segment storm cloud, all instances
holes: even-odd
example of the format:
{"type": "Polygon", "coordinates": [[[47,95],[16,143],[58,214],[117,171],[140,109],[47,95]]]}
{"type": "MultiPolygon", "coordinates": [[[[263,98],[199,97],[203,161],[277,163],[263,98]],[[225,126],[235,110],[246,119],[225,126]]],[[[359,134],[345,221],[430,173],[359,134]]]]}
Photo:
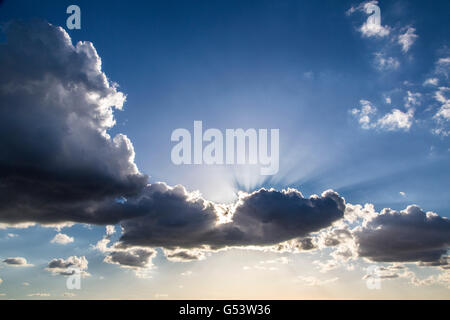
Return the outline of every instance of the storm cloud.
{"type": "MultiPolygon", "coordinates": [[[[7,41],[0,46],[0,144],[0,221],[7,223],[31,222],[54,223],[65,221],[103,223],[103,218],[90,216],[89,210],[96,202],[121,196],[131,196],[136,194],[147,184],[147,177],[139,172],[134,162],[134,149],[129,139],[123,133],[111,138],[107,132],[115,124],[113,110],[122,108],[125,97],[101,70],[101,60],[91,42],[78,42],[74,47],[68,34],[61,28],[39,20],[27,23],[11,22],[4,27],[7,41]]],[[[109,218],[114,222],[118,220],[109,218]]]]}
{"type": "Polygon", "coordinates": [[[305,197],[295,189],[291,189],[279,191],[272,189],[261,189],[250,194],[242,193],[234,206],[228,207],[210,202],[193,193],[187,192],[182,186],[170,187],[163,183],[158,183],[147,186],[143,195],[137,203],[123,205],[131,205],[146,213],[138,217],[122,222],[123,234],[120,240],[123,246],[135,246],[196,248],[204,246],[217,249],[229,246],[271,245],[295,238],[303,237],[330,225],[335,221],[343,217],[345,206],[345,200],[333,191],[326,191],[320,196],[305,197]],[[222,218],[230,218],[230,222],[219,223],[222,218]]]}
{"type": "Polygon", "coordinates": [[[442,258],[447,252],[450,245],[450,221],[446,218],[430,212],[425,212],[417,206],[408,206],[405,210],[397,211],[389,209],[385,209],[379,214],[369,219],[364,227],[358,228],[354,233],[358,247],[358,252],[359,256],[368,258],[373,261],[382,262],[412,262],[433,263],[436,265],[442,264],[442,258]]]}

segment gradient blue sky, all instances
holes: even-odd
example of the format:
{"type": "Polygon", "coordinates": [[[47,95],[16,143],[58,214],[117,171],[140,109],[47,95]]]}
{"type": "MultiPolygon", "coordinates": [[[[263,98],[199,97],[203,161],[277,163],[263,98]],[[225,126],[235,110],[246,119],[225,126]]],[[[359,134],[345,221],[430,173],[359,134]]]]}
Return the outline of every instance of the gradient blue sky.
{"type": "MultiPolygon", "coordinates": [[[[250,192],[262,187],[296,188],[306,195],[317,194],[332,188],[352,204],[372,203],[377,211],[387,207],[400,210],[411,204],[450,218],[450,137],[431,132],[440,125],[434,117],[440,107],[434,96],[438,86],[423,85],[426,79],[434,78],[438,60],[450,56],[448,36],[450,1],[380,1],[382,24],[391,27],[390,35],[383,37],[366,37],[358,30],[368,17],[364,12],[345,13],[351,8],[360,5],[359,1],[247,1],[44,1],[6,0],[0,7],[0,21],[40,18],[65,28],[74,43],[81,40],[92,41],[102,60],[102,69],[111,81],[117,82],[127,98],[124,110],[115,112],[117,123],[110,134],[124,133],[132,140],[136,154],[136,163],[141,171],[150,175],[150,182],[163,181],[171,185],[182,184],[189,190],[199,190],[207,200],[231,202],[239,190],[250,192]],[[170,159],[172,131],[177,128],[193,129],[193,120],[202,120],[205,128],[280,128],[280,172],[266,180],[232,166],[174,166],[170,159]],[[367,100],[378,109],[378,119],[395,108],[404,111],[408,92],[421,94],[409,129],[363,128],[350,110],[361,107],[360,100],[367,100]],[[82,14],[82,30],[67,30],[65,9],[71,4],[79,4],[82,14]],[[406,53],[397,40],[407,27],[414,27],[417,38],[406,53]],[[399,62],[397,67],[379,68],[376,53],[399,62]]],[[[76,225],[63,231],[76,239],[73,243],[61,246],[49,242],[57,232],[53,228],[0,229],[0,257],[22,256],[35,266],[22,268],[2,267],[0,292],[8,293],[5,297],[22,298],[29,292],[48,291],[55,297],[64,291],[64,282],[39,268],[55,257],[87,255],[89,262],[89,272],[94,276],[87,280],[90,291],[80,297],[100,297],[119,281],[128,281],[134,289],[122,295],[129,298],[167,294],[171,297],[186,297],[176,290],[187,277],[175,282],[172,278],[188,270],[196,270],[193,275],[205,273],[205,278],[215,278],[209,270],[226,258],[246,265],[263,259],[260,252],[235,251],[216,255],[206,261],[178,264],[169,262],[159,255],[153,261],[157,268],[151,280],[139,279],[117,267],[103,263],[103,255],[88,248],[103,237],[104,228],[76,225]],[[99,286],[102,275],[113,280],[99,286]],[[17,284],[30,282],[34,290],[17,284]]],[[[286,297],[339,297],[340,286],[326,291],[300,291],[276,282],[277,292],[286,292],[286,297]]],[[[386,297],[408,297],[408,289],[389,283],[392,289],[386,297]]],[[[448,289],[438,289],[430,293],[418,292],[426,297],[448,296],[448,289]]],[[[348,277],[348,288],[361,281],[360,275],[354,277],[339,275],[341,279],[348,277]]],[[[232,287],[227,289],[210,297],[228,297],[232,287]]],[[[448,74],[439,74],[441,86],[448,85],[448,74]]],[[[201,287],[185,296],[201,297],[201,287]]],[[[348,290],[346,297],[359,297],[348,290]]],[[[254,291],[241,295],[251,298],[254,291]]],[[[370,297],[375,293],[363,291],[370,297]]]]}

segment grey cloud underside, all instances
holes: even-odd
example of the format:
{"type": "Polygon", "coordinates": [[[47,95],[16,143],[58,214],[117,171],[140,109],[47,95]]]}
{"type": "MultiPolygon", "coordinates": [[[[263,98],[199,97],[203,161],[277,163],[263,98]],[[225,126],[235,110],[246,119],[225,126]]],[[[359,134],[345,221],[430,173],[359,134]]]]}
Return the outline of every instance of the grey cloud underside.
{"type": "Polygon", "coordinates": [[[105,262],[113,264],[118,264],[125,267],[136,268],[143,268],[148,266],[151,261],[151,259],[156,253],[152,250],[141,248],[128,251],[113,251],[105,258],[105,262]]]}
{"type": "Polygon", "coordinates": [[[442,265],[443,261],[442,256],[446,255],[450,245],[450,221],[446,218],[441,217],[435,214],[427,214],[423,210],[416,206],[409,206],[405,210],[400,212],[393,210],[385,209],[378,215],[370,220],[365,227],[361,228],[355,232],[356,241],[358,245],[358,252],[360,256],[369,258],[374,261],[393,262],[414,262],[418,261],[426,263],[432,263],[429,265],[442,265]]]}
{"type": "MultiPolygon", "coordinates": [[[[134,162],[134,151],[131,143],[125,135],[118,135],[111,139],[106,131],[114,125],[113,108],[121,108],[125,98],[108,80],[100,68],[101,62],[91,42],[80,42],[74,47],[67,34],[62,30],[39,20],[32,23],[10,23],[5,28],[7,42],[0,45],[0,158],[0,218],[2,222],[13,223],[28,221],[47,223],[67,221],[96,223],[96,219],[89,214],[88,208],[95,202],[120,196],[130,196],[138,194],[147,183],[147,177],[139,173],[134,162]]],[[[100,217],[98,223],[117,222],[117,218],[100,217]]]]}
{"type": "Polygon", "coordinates": [[[16,257],[14,258],[7,258],[3,260],[3,264],[4,263],[8,265],[15,265],[19,266],[22,265],[26,265],[27,263],[26,259],[20,257],[16,257]]]}
{"type": "Polygon", "coordinates": [[[328,190],[320,197],[304,198],[297,190],[279,191],[262,189],[242,198],[232,214],[232,223],[217,224],[220,207],[201,198],[189,199],[190,195],[181,187],[170,188],[162,183],[149,185],[145,190],[143,197],[134,205],[139,208],[144,208],[147,213],[134,219],[122,221],[123,234],[120,240],[123,246],[155,246],[192,248],[206,245],[216,249],[228,246],[261,245],[270,245],[291,239],[304,236],[328,226],[333,222],[343,217],[345,206],[344,200],[334,192],[328,190]]]}

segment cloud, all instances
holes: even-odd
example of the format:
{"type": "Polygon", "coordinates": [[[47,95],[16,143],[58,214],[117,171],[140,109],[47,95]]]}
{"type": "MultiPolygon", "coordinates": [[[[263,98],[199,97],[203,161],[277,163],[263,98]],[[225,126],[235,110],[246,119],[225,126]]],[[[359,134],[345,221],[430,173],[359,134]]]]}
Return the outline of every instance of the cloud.
{"type": "Polygon", "coordinates": [[[28,264],[26,259],[22,257],[10,257],[12,258],[7,258],[3,260],[3,264],[4,263],[10,266],[22,267],[26,267],[33,266],[32,264],[28,264]]]}
{"type": "Polygon", "coordinates": [[[29,297],[49,297],[50,295],[49,293],[45,293],[39,292],[41,293],[36,293],[28,294],[29,297]]]}
{"type": "Polygon", "coordinates": [[[383,71],[395,70],[399,68],[400,64],[399,60],[393,57],[387,57],[384,53],[380,52],[376,52],[378,53],[375,53],[375,66],[378,70],[383,71]]]}
{"type": "Polygon", "coordinates": [[[371,1],[363,2],[357,6],[353,6],[347,10],[346,14],[347,16],[351,15],[357,11],[365,12],[368,16],[366,20],[363,24],[359,29],[363,37],[376,37],[380,38],[388,36],[390,33],[391,29],[389,26],[385,26],[381,25],[381,14],[380,10],[378,6],[378,1],[373,0],[371,1]],[[376,14],[377,10],[380,17],[380,23],[374,21],[376,14]]]}
{"type": "Polygon", "coordinates": [[[6,223],[36,222],[43,223],[55,223],[68,221],[94,223],[117,222],[117,217],[107,215],[103,217],[90,215],[89,209],[100,201],[110,201],[116,197],[136,195],[145,185],[148,178],[139,172],[134,162],[133,146],[128,138],[121,134],[111,137],[108,132],[115,124],[113,111],[122,109],[125,97],[101,70],[101,60],[91,42],[79,42],[74,46],[64,29],[37,20],[29,23],[15,22],[8,23],[4,29],[8,41],[0,46],[0,135],[10,137],[0,141],[1,154],[0,159],[0,221],[6,223]]]}
{"type": "Polygon", "coordinates": [[[385,115],[380,119],[378,121],[377,126],[383,129],[390,131],[402,130],[407,131],[409,130],[412,124],[413,116],[413,112],[407,111],[409,112],[403,112],[397,109],[393,109],[391,112],[385,115]]]}
{"type": "Polygon", "coordinates": [[[48,266],[44,269],[50,272],[54,275],[61,275],[68,276],[73,275],[78,273],[83,276],[90,276],[86,271],[88,268],[88,261],[85,256],[80,257],[72,256],[66,259],[59,258],[51,260],[48,264],[48,266]]]}
{"type": "Polygon", "coordinates": [[[123,267],[131,268],[135,269],[142,268],[151,268],[151,259],[156,255],[156,251],[151,249],[145,248],[134,248],[129,250],[113,251],[109,253],[109,255],[105,258],[105,262],[112,264],[117,264],[123,267]]]}
{"type": "Polygon", "coordinates": [[[1,285],[3,281],[0,277],[0,283],[1,285]]]}
{"type": "Polygon", "coordinates": [[[351,109],[351,114],[356,117],[357,117],[359,123],[363,129],[369,129],[374,127],[374,125],[371,118],[377,112],[377,108],[373,106],[373,105],[370,101],[366,100],[360,100],[361,107],[360,109],[356,108],[351,109]]]}
{"type": "Polygon", "coordinates": [[[346,201],[333,191],[326,191],[320,196],[305,197],[295,189],[277,191],[273,189],[261,189],[252,193],[240,193],[238,201],[231,207],[213,203],[206,200],[196,193],[189,193],[182,186],[170,187],[163,183],[148,185],[143,195],[137,202],[126,204],[142,212],[141,216],[128,220],[122,221],[123,234],[120,239],[120,246],[126,247],[133,246],[164,247],[169,248],[199,248],[206,246],[215,249],[233,246],[272,245],[291,239],[304,236],[328,226],[335,221],[343,217],[346,201]],[[232,221],[225,223],[218,223],[222,216],[230,216],[232,221]]]}
{"type": "Polygon", "coordinates": [[[330,284],[336,282],[339,278],[336,277],[328,279],[322,280],[312,276],[299,276],[296,278],[296,282],[298,282],[306,284],[308,286],[321,286],[330,284]]]}
{"type": "Polygon", "coordinates": [[[382,262],[436,262],[441,260],[441,257],[445,255],[450,245],[450,221],[431,212],[425,212],[420,208],[416,206],[408,206],[405,210],[397,211],[390,209],[383,209],[380,214],[367,219],[363,227],[359,227],[355,230],[354,234],[359,256],[367,258],[373,261],[382,262]]]}
{"type": "Polygon", "coordinates": [[[411,27],[408,27],[405,33],[398,36],[398,43],[402,46],[402,50],[404,53],[408,52],[410,48],[419,36],[416,34],[415,33],[416,29],[411,27]]]}
{"type": "Polygon", "coordinates": [[[206,254],[204,250],[190,249],[178,249],[172,250],[164,249],[164,253],[166,257],[169,261],[180,262],[186,262],[198,260],[203,260],[206,258],[206,254]]]}
{"type": "Polygon", "coordinates": [[[425,80],[423,84],[425,86],[431,85],[432,86],[437,86],[439,82],[439,79],[437,78],[429,78],[425,80]]]}
{"type": "Polygon", "coordinates": [[[405,108],[410,109],[421,104],[420,98],[421,100],[422,94],[420,93],[414,93],[408,90],[407,92],[407,96],[404,98],[405,102],[405,108]]]}
{"type": "Polygon", "coordinates": [[[65,234],[59,233],[55,235],[55,236],[51,241],[51,243],[63,244],[63,245],[74,242],[74,238],[67,235],[65,234]]]}
{"type": "MultiPolygon", "coordinates": [[[[391,112],[387,113],[383,116],[378,118],[376,117],[377,109],[370,101],[364,100],[360,100],[361,108],[354,108],[350,111],[353,116],[357,118],[361,128],[368,130],[369,129],[380,129],[390,131],[402,130],[407,131],[411,128],[414,116],[414,109],[410,106],[413,104],[418,104],[417,100],[409,100],[405,104],[410,108],[405,112],[395,108],[391,110],[391,112]]],[[[411,99],[416,99],[420,94],[408,96],[411,99]]]]}
{"type": "Polygon", "coordinates": [[[73,293],[71,293],[66,292],[61,295],[64,297],[74,297],[77,295],[73,293]]]}

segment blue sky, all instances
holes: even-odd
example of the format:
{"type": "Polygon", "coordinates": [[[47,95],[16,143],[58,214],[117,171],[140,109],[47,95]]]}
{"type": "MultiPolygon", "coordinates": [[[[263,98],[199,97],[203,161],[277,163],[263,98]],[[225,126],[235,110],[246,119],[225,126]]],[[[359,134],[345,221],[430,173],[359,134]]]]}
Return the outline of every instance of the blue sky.
{"type": "MultiPolygon", "coordinates": [[[[181,184],[189,191],[199,190],[205,199],[220,203],[233,204],[240,190],[250,193],[263,188],[296,188],[306,197],[332,188],[350,204],[373,204],[376,213],[387,207],[399,211],[412,204],[443,217],[450,217],[449,120],[448,102],[449,42],[448,1],[380,1],[382,29],[373,34],[364,33],[361,29],[367,18],[363,3],[352,1],[137,1],[6,1],[0,7],[0,21],[43,19],[53,25],[63,27],[75,44],[79,41],[91,41],[102,61],[101,71],[127,96],[122,110],[113,111],[117,124],[107,129],[110,135],[125,134],[133,144],[138,171],[150,176],[150,184],[161,180],[171,186],[181,184]],[[204,128],[272,128],[280,130],[280,170],[275,176],[262,177],[246,167],[233,166],[175,165],[170,160],[172,130],[179,128],[193,130],[194,120],[202,120],[204,128]],[[65,9],[74,2],[82,9],[81,30],[67,30],[65,9]]],[[[230,249],[199,261],[178,263],[168,261],[159,247],[150,246],[158,252],[153,259],[152,278],[143,280],[127,270],[104,262],[105,253],[92,248],[105,234],[104,223],[94,226],[79,223],[59,231],[75,239],[64,245],[49,242],[58,231],[51,227],[7,228],[0,230],[0,258],[25,257],[32,267],[0,267],[0,291],[13,298],[25,298],[29,292],[51,292],[51,297],[59,297],[64,291],[64,278],[51,275],[44,268],[51,259],[84,256],[88,257],[90,277],[85,278],[88,289],[76,294],[81,297],[103,297],[105,291],[116,289],[126,280],[131,286],[116,297],[201,297],[202,286],[191,278],[199,275],[214,279],[222,269],[219,261],[225,261],[242,273],[227,275],[232,284],[241,280],[243,267],[233,260],[248,266],[279,258],[280,253],[230,249]],[[105,284],[101,278],[115,279],[105,284]],[[179,276],[192,269],[192,275],[179,276]]],[[[322,286],[310,279],[323,277],[319,270],[305,277],[298,264],[320,265],[312,261],[326,261],[330,252],[326,248],[314,259],[303,253],[282,253],[290,262],[281,266],[284,280],[264,288],[262,297],[273,297],[268,292],[276,287],[275,294],[291,297],[337,297],[344,287],[343,297],[355,297],[351,291],[356,289],[364,297],[449,297],[448,289],[438,283],[431,287],[414,287],[415,293],[408,293],[407,275],[398,280],[382,282],[389,288],[380,293],[366,290],[358,262],[345,262],[346,267],[355,263],[357,271],[334,270],[328,279],[340,278],[322,286]],[[313,282],[315,288],[298,289],[302,284],[292,284],[291,277],[300,277],[305,285],[313,282]]],[[[211,297],[232,297],[232,288],[207,293],[211,297]]],[[[414,265],[423,279],[434,273],[414,265]]],[[[258,290],[242,292],[242,297],[252,297],[258,290]]],[[[258,276],[264,278],[269,269],[258,269],[258,276]]],[[[254,286],[258,279],[250,279],[247,286],[254,286]]],[[[0,40],[7,42],[3,33],[0,40]]]]}

